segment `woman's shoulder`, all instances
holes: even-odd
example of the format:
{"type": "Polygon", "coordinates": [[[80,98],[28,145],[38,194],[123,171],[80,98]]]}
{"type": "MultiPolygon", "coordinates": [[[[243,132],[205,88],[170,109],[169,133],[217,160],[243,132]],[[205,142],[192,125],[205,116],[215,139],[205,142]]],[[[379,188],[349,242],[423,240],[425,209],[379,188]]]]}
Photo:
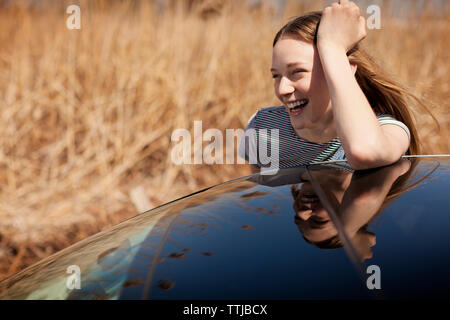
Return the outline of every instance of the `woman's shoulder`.
{"type": "Polygon", "coordinates": [[[377,118],[380,125],[395,125],[403,129],[407,134],[410,139],[411,135],[408,127],[402,122],[396,119],[396,118],[389,114],[381,113],[376,113],[377,118]]]}
{"type": "Polygon", "coordinates": [[[257,112],[263,113],[280,112],[286,112],[286,110],[284,106],[267,106],[269,107],[264,107],[260,108],[257,112]]]}
{"type": "Polygon", "coordinates": [[[284,106],[269,106],[267,107],[263,107],[259,109],[252,115],[251,119],[257,117],[263,116],[274,115],[284,114],[288,115],[288,113],[285,108],[284,106]]]}
{"type": "Polygon", "coordinates": [[[289,115],[284,106],[270,106],[268,107],[264,107],[257,110],[251,117],[247,124],[247,128],[253,128],[260,127],[262,128],[267,127],[271,127],[282,122],[289,121],[289,115]]]}

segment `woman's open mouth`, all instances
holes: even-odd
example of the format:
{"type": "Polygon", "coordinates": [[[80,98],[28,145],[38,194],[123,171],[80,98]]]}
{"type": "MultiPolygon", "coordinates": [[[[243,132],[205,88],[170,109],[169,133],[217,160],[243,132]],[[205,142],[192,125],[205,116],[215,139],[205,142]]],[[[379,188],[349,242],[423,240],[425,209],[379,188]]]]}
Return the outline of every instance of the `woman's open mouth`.
{"type": "Polygon", "coordinates": [[[318,196],[314,194],[309,194],[305,193],[300,196],[300,201],[302,201],[304,203],[314,203],[319,201],[319,200],[318,196]]]}
{"type": "Polygon", "coordinates": [[[300,100],[297,100],[292,102],[286,103],[286,105],[289,111],[289,114],[292,116],[296,116],[303,112],[304,108],[308,105],[309,101],[308,99],[304,99],[300,100]]]}

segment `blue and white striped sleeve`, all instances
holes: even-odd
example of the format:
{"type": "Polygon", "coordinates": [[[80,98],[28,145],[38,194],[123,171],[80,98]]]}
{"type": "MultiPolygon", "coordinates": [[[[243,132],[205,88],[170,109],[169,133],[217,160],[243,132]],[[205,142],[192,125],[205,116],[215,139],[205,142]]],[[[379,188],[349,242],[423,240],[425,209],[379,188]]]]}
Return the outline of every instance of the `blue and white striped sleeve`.
{"type": "Polygon", "coordinates": [[[392,125],[396,125],[403,129],[407,134],[409,139],[411,139],[410,132],[407,126],[402,122],[397,120],[393,117],[391,115],[385,114],[378,114],[377,117],[378,121],[381,126],[384,125],[390,124],[392,125]]]}

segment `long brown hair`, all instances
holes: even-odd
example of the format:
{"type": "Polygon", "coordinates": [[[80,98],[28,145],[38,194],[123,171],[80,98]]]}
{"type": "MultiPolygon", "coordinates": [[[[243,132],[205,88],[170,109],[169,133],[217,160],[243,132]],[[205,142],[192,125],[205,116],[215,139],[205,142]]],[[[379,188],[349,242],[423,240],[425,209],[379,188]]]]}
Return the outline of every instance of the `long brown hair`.
{"type": "MultiPolygon", "coordinates": [[[[388,114],[402,122],[409,128],[411,136],[410,144],[407,154],[412,155],[420,154],[421,148],[417,130],[407,103],[411,100],[418,106],[423,108],[438,123],[436,119],[426,106],[425,101],[409,91],[402,85],[390,78],[375,62],[366,52],[357,45],[346,53],[351,63],[357,66],[355,77],[359,85],[367,98],[370,105],[375,113],[388,114]]],[[[278,31],[273,42],[273,47],[283,35],[293,35],[298,36],[305,41],[310,43],[317,44],[317,30],[323,13],[319,11],[315,11],[295,18],[290,21],[278,31]]]]}

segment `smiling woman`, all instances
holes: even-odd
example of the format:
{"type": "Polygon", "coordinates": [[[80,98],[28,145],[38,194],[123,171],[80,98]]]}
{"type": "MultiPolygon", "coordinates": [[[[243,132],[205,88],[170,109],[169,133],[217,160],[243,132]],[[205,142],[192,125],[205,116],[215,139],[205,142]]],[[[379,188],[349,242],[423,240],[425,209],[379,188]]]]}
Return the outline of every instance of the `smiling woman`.
{"type": "MultiPolygon", "coordinates": [[[[308,164],[321,161],[346,159],[353,169],[364,169],[387,165],[396,162],[403,154],[420,154],[417,132],[407,104],[411,100],[429,112],[423,101],[388,77],[357,44],[365,37],[365,20],[360,15],[359,8],[350,1],[343,0],[319,12],[313,12],[293,19],[280,29],[273,42],[272,71],[275,93],[284,106],[261,108],[249,121],[246,130],[279,129],[279,164],[281,168],[308,164]]],[[[248,160],[248,155],[257,151],[250,148],[259,148],[264,139],[259,134],[256,141],[251,142],[242,140],[240,156],[248,160]]]]}

